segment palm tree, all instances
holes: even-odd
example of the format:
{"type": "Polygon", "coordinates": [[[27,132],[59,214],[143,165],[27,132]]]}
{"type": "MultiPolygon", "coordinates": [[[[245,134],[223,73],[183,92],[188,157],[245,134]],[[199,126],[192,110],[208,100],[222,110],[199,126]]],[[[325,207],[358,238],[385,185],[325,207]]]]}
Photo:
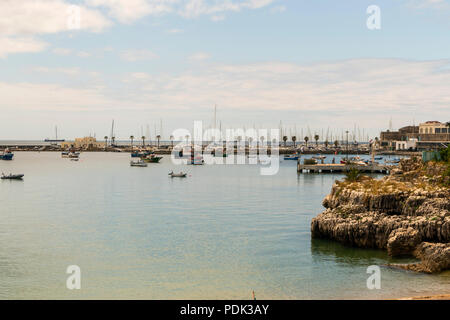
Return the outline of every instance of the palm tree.
{"type": "Polygon", "coordinates": [[[292,136],[292,140],[294,145],[294,149],[296,146],[296,136],[292,136]]]}
{"type": "Polygon", "coordinates": [[[143,136],[141,137],[142,141],[143,147],[145,147],[145,138],[147,137],[143,136]]]}
{"type": "Polygon", "coordinates": [[[160,146],[160,140],[161,136],[159,135],[156,136],[158,142],[157,143],[158,149],[160,146]]]}
{"type": "Polygon", "coordinates": [[[326,148],[328,148],[329,142],[327,139],[324,143],[326,148]]]}
{"type": "Polygon", "coordinates": [[[304,140],[306,144],[306,147],[308,147],[308,144],[309,138],[310,137],[306,136],[305,135],[304,140]]]}
{"type": "Polygon", "coordinates": [[[174,136],[172,135],[170,136],[171,144],[172,150],[173,148],[173,144],[174,136]]]}
{"type": "Polygon", "coordinates": [[[131,144],[131,148],[133,148],[133,144],[134,136],[132,135],[130,136],[131,144]]]}
{"type": "Polygon", "coordinates": [[[283,136],[284,145],[286,148],[286,143],[288,139],[288,137],[287,136],[283,136]]]}
{"type": "Polygon", "coordinates": [[[105,142],[105,150],[107,148],[108,140],[108,136],[104,136],[105,142]]]}
{"type": "Polygon", "coordinates": [[[314,137],[314,138],[316,142],[316,148],[318,145],[319,136],[317,133],[314,137]]]}
{"type": "Polygon", "coordinates": [[[111,138],[111,146],[115,146],[115,136],[114,136],[112,137],[111,138]]]}
{"type": "Polygon", "coordinates": [[[339,144],[338,140],[335,140],[334,142],[335,148],[338,148],[339,144]]]}

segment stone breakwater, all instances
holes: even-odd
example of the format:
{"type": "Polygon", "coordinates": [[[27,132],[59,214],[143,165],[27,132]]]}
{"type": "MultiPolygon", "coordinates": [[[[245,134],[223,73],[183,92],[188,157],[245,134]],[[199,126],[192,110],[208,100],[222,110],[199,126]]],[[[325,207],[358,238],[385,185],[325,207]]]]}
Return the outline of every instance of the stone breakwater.
{"type": "Polygon", "coordinates": [[[438,164],[423,164],[419,161],[405,160],[400,163],[399,168],[395,170],[388,176],[378,180],[367,177],[360,177],[352,181],[336,181],[332,188],[331,192],[323,201],[323,206],[327,209],[311,221],[312,237],[331,239],[348,245],[365,248],[375,248],[384,249],[392,256],[412,255],[420,259],[420,263],[408,265],[396,265],[398,267],[416,271],[431,273],[439,272],[450,268],[450,189],[445,174],[446,166],[438,164]]]}

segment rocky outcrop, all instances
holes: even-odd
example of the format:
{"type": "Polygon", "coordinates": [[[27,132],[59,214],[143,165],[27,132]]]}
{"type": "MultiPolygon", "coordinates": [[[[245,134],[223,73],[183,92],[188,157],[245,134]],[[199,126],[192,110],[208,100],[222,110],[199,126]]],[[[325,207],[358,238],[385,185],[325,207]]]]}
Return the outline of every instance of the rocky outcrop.
{"type": "Polygon", "coordinates": [[[423,261],[419,264],[411,265],[412,270],[427,272],[438,272],[449,267],[450,261],[448,245],[450,241],[450,189],[440,184],[436,176],[429,177],[428,172],[439,175],[438,166],[433,165],[431,170],[418,161],[408,160],[401,163],[398,169],[390,175],[379,180],[365,177],[353,182],[345,181],[337,181],[333,186],[330,194],[324,199],[323,204],[326,210],[311,221],[311,237],[331,239],[349,245],[366,248],[378,248],[387,250],[391,256],[414,255],[423,261]],[[444,250],[441,245],[448,246],[444,250]]]}
{"type": "Polygon", "coordinates": [[[450,244],[446,243],[435,243],[423,242],[415,249],[414,254],[415,257],[421,260],[421,262],[412,264],[402,265],[394,264],[390,266],[417,272],[436,273],[446,270],[450,269],[450,244]]]}
{"type": "Polygon", "coordinates": [[[396,256],[409,255],[413,253],[416,248],[420,243],[422,239],[418,231],[410,227],[406,228],[399,228],[392,231],[388,238],[387,247],[388,254],[392,256],[396,256]]]}

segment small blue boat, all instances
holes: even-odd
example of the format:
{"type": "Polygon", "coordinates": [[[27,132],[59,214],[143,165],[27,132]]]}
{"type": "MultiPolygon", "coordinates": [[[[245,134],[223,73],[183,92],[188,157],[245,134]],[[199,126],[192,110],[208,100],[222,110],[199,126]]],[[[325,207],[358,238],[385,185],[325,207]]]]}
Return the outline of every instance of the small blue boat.
{"type": "Polygon", "coordinates": [[[2,153],[0,155],[0,160],[12,160],[14,155],[9,149],[7,149],[2,153]]]}
{"type": "Polygon", "coordinates": [[[284,156],[284,160],[297,160],[299,159],[299,155],[295,155],[296,154],[292,155],[286,155],[284,156]]]}

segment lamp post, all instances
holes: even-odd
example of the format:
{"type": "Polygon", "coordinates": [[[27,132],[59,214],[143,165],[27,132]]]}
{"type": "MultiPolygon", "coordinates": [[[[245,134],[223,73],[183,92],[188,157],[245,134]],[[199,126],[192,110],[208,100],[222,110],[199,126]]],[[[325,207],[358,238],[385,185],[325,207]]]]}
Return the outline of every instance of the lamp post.
{"type": "Polygon", "coordinates": [[[347,141],[346,142],[347,146],[346,147],[347,151],[346,153],[347,165],[348,163],[348,158],[349,150],[349,146],[348,135],[349,131],[346,131],[346,137],[347,141]]]}

